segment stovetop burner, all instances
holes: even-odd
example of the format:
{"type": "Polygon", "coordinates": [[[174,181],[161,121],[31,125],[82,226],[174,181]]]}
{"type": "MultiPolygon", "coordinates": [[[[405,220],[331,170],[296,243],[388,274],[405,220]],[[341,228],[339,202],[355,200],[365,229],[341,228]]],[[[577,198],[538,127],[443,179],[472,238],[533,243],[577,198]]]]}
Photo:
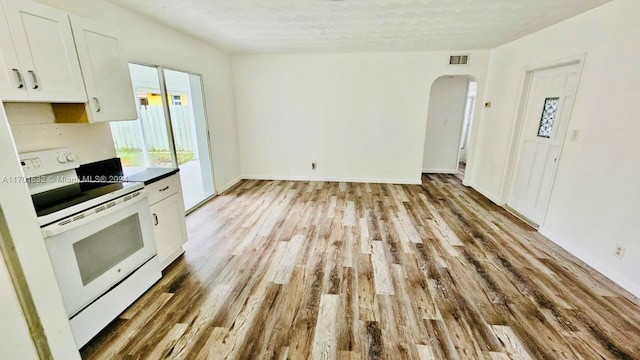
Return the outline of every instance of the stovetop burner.
{"type": "MultiPolygon", "coordinates": [[[[115,183],[87,182],[79,182],[37,194],[32,195],[32,200],[38,217],[42,217],[100,197],[117,191],[126,194],[129,187],[132,192],[137,188],[141,187],[139,183],[129,183],[131,182],[115,183]]],[[[111,200],[107,198],[105,201],[111,200]]]]}
{"type": "Polygon", "coordinates": [[[44,226],[85,211],[89,209],[111,201],[143,188],[145,184],[137,182],[127,182],[123,176],[120,159],[116,158],[103,160],[87,164],[80,165],[75,155],[68,149],[61,148],[19,154],[25,177],[33,181],[27,181],[40,226],[44,226]]]}

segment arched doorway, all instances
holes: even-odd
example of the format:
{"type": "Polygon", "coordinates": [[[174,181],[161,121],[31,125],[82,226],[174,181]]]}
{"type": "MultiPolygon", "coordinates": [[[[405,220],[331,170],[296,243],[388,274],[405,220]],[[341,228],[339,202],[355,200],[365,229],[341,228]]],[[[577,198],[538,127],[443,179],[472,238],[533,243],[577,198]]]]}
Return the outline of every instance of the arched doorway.
{"type": "Polygon", "coordinates": [[[428,111],[422,168],[422,173],[446,173],[455,174],[464,169],[468,153],[468,146],[478,86],[476,81],[473,77],[466,75],[458,75],[454,76],[443,76],[436,79],[432,85],[428,111]]]}

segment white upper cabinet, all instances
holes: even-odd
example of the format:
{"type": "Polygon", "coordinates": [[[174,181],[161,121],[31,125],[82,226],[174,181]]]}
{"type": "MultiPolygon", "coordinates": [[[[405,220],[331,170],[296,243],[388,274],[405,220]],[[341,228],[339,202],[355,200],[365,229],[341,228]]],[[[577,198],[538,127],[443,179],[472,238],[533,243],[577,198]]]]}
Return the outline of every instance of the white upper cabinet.
{"type": "Polygon", "coordinates": [[[81,67],[87,94],[90,112],[89,117],[89,122],[98,122],[118,120],[132,120],[137,119],[137,113],[127,59],[122,39],[114,30],[76,16],[70,15],[72,29],[75,40],[77,52],[81,67]]]}
{"type": "Polygon", "coordinates": [[[69,102],[86,102],[87,98],[69,21],[68,13],[26,0],[7,0],[3,1],[5,16],[0,19],[0,43],[4,68],[0,72],[0,99],[8,101],[69,102]],[[10,33],[13,45],[7,40],[10,33]],[[19,61],[16,65],[14,57],[19,61]]]}
{"type": "Polygon", "coordinates": [[[0,99],[5,100],[19,100],[27,98],[27,88],[24,82],[22,71],[15,52],[12,39],[9,30],[9,26],[6,20],[6,16],[3,8],[0,3],[0,99]]]}

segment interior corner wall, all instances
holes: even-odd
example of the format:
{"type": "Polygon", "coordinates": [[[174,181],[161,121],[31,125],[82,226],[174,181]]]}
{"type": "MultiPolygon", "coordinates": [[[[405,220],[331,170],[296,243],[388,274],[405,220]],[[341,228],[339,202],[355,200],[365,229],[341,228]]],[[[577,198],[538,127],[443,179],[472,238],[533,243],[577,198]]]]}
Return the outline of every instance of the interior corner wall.
{"type": "Polygon", "coordinates": [[[484,110],[480,121],[476,123],[475,170],[469,182],[484,193],[502,203],[506,202],[510,165],[509,154],[516,131],[515,119],[526,68],[585,53],[587,54],[568,128],[581,130],[576,142],[566,139],[562,152],[546,218],[540,228],[540,232],[636,295],[640,296],[640,224],[637,218],[640,198],[640,143],[637,139],[640,129],[638,110],[640,95],[640,3],[636,0],[615,0],[604,5],[541,31],[495,49],[491,53],[487,85],[485,89],[485,101],[492,101],[492,107],[484,110]],[[626,251],[622,260],[614,256],[615,243],[625,247],[626,251]]]}
{"type": "Polygon", "coordinates": [[[239,180],[240,168],[233,85],[230,56],[207,43],[184,34],[105,0],[94,0],[90,1],[80,0],[36,0],[39,2],[88,19],[113,27],[123,34],[126,41],[126,48],[130,61],[148,64],[165,66],[202,75],[209,129],[211,136],[211,148],[213,155],[214,176],[217,190],[221,191],[239,180]]]}
{"type": "Polygon", "coordinates": [[[232,57],[242,174],[245,178],[408,183],[419,183],[421,170],[430,90],[433,82],[442,75],[471,75],[483,86],[487,68],[489,51],[470,51],[470,66],[453,67],[448,65],[449,52],[365,53],[311,54],[237,55],[232,57]],[[311,166],[312,161],[318,164],[314,171],[311,166]]]}

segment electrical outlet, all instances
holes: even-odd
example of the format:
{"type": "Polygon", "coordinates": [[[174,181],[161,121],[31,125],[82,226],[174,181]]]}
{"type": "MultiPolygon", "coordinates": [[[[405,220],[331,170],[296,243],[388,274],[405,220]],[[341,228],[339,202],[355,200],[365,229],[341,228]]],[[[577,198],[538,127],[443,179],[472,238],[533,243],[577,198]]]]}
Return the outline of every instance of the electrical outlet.
{"type": "Polygon", "coordinates": [[[317,163],[316,162],[312,162],[311,164],[312,170],[315,170],[317,166],[317,163]]]}
{"type": "Polygon", "coordinates": [[[622,259],[624,255],[625,251],[625,247],[622,246],[618,244],[616,244],[615,247],[614,255],[620,259],[622,259]]]}

